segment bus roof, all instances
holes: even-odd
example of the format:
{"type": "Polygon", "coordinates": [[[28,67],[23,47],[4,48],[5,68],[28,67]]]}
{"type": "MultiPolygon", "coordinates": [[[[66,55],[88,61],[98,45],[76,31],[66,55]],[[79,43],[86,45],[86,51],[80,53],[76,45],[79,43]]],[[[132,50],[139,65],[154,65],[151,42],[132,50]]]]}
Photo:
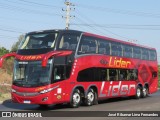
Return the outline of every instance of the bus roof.
{"type": "Polygon", "coordinates": [[[150,47],[137,44],[125,41],[112,38],[99,35],[90,33],[88,32],[84,32],[85,35],[90,36],[97,37],[98,38],[105,39],[111,41],[120,43],[130,45],[144,48],[153,50],[157,50],[154,48],[150,47]]]}
{"type": "Polygon", "coordinates": [[[77,32],[82,33],[82,31],[75,30],[71,30],[61,29],[52,29],[50,30],[45,30],[35,31],[27,33],[28,34],[42,33],[45,32],[45,33],[52,32],[75,32],[73,33],[77,32]]]}
{"type": "Polygon", "coordinates": [[[59,29],[53,29],[49,30],[45,30],[35,31],[27,33],[28,35],[31,34],[39,33],[48,32],[74,32],[75,34],[75,32],[79,33],[83,33],[85,35],[99,38],[104,39],[111,41],[120,43],[134,46],[145,48],[149,49],[156,50],[155,48],[145,46],[133,43],[125,41],[112,38],[108,37],[95,34],[87,32],[77,31],[79,30],[73,30],[59,29]]]}

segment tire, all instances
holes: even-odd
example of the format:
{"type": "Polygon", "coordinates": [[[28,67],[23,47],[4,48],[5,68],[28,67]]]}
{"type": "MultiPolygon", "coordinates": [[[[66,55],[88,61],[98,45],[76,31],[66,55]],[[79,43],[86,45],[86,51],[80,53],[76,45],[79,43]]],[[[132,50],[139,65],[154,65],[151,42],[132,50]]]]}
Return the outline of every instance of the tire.
{"type": "Polygon", "coordinates": [[[85,104],[86,106],[90,106],[94,104],[95,100],[95,93],[93,89],[89,89],[87,95],[86,94],[85,104]]]}
{"type": "Polygon", "coordinates": [[[95,94],[95,99],[93,104],[96,105],[98,104],[98,96],[96,91],[95,94]]]}
{"type": "Polygon", "coordinates": [[[142,90],[140,86],[138,86],[136,90],[135,98],[137,99],[141,98],[142,94],[142,90]]]}
{"type": "Polygon", "coordinates": [[[80,90],[79,89],[75,89],[73,92],[71,100],[70,105],[72,108],[78,108],[79,107],[81,103],[81,98],[82,100],[80,90]]]}
{"type": "Polygon", "coordinates": [[[144,86],[142,90],[142,98],[144,98],[148,96],[148,87],[146,86],[144,86]]]}

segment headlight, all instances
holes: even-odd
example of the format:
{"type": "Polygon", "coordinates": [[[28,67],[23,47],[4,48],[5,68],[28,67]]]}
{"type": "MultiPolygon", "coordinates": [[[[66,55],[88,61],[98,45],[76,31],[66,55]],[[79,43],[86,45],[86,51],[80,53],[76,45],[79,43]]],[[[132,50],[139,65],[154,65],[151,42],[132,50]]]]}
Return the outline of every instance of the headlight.
{"type": "Polygon", "coordinates": [[[39,92],[39,93],[43,94],[49,92],[55,88],[48,88],[50,89],[46,89],[39,92]]]}

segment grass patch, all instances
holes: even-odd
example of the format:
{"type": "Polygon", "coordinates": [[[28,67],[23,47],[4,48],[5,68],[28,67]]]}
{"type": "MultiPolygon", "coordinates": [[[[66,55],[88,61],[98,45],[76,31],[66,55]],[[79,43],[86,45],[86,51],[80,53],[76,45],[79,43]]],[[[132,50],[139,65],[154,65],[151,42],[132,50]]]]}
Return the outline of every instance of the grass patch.
{"type": "Polygon", "coordinates": [[[0,93],[0,101],[4,101],[10,99],[11,99],[11,94],[9,93],[3,93],[5,94],[0,93]]]}
{"type": "Polygon", "coordinates": [[[10,90],[11,92],[11,86],[1,85],[0,86],[0,101],[4,101],[10,99],[11,99],[11,95],[10,90]]]}

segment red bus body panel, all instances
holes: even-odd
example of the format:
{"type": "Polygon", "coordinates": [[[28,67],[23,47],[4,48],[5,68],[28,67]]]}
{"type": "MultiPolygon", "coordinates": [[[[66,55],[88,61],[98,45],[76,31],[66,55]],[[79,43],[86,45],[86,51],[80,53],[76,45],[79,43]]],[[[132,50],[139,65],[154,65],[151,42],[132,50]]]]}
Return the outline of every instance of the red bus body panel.
{"type": "Polygon", "coordinates": [[[72,69],[70,78],[66,80],[45,86],[34,88],[27,88],[17,87],[13,85],[12,88],[19,92],[24,93],[32,93],[39,92],[45,89],[56,87],[55,89],[47,93],[43,94],[39,94],[36,96],[29,96],[21,95],[21,96],[12,92],[12,99],[14,102],[23,103],[28,100],[30,101],[30,104],[56,104],[61,103],[70,102],[72,93],[75,87],[83,87],[85,92],[86,93],[90,86],[96,86],[98,91],[98,100],[103,99],[116,97],[125,96],[131,96],[135,95],[136,89],[136,88],[139,83],[143,85],[146,83],[150,84],[149,85],[149,93],[151,94],[157,91],[158,87],[157,86],[158,82],[158,78],[153,78],[152,75],[152,71],[157,71],[157,63],[156,63],[152,61],[147,61],[143,60],[126,58],[120,57],[116,57],[116,60],[120,60],[121,62],[126,61],[130,61],[128,62],[132,63],[127,66],[124,64],[120,67],[119,63],[115,66],[113,61],[115,57],[111,56],[95,55],[88,55],[80,57],[79,57],[75,59],[72,69]],[[92,82],[77,82],[77,80],[78,72],[84,69],[92,67],[93,65],[94,67],[119,68],[138,69],[139,73],[138,74],[138,80],[130,81],[112,81],[92,82]],[[108,62],[109,63],[105,65],[100,62],[102,59],[108,62]],[[41,100],[46,97],[48,97],[48,100],[44,102],[41,100]]]}

